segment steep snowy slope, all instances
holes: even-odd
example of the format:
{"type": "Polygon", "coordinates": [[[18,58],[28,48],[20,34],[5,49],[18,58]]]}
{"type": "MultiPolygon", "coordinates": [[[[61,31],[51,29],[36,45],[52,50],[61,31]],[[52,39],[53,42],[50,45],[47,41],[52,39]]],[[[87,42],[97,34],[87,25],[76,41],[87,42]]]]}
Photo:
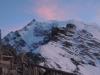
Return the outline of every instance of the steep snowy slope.
{"type": "Polygon", "coordinates": [[[90,26],[89,24],[86,28],[92,35],[93,33],[94,38],[98,38],[96,39],[100,40],[100,27],[99,26],[95,24],[91,24],[90,26]]]}
{"type": "Polygon", "coordinates": [[[53,21],[45,22],[39,22],[35,20],[32,20],[27,26],[22,29],[15,32],[13,32],[9,33],[6,37],[4,37],[3,41],[5,44],[9,44],[18,50],[18,52],[31,52],[39,57],[42,57],[40,58],[44,60],[39,62],[38,64],[49,67],[62,70],[65,71],[75,73],[79,75],[98,75],[100,74],[99,69],[100,71],[100,42],[99,35],[96,35],[96,33],[99,34],[99,28],[97,31],[96,27],[94,30],[93,27],[94,26],[90,26],[85,24],[81,22],[72,20],[64,22],[53,21]]]}

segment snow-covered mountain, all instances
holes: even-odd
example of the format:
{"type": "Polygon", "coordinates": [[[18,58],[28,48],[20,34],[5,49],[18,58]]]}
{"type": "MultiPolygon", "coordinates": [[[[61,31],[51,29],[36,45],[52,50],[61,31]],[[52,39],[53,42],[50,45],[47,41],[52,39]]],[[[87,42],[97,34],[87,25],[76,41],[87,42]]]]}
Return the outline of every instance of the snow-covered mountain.
{"type": "Polygon", "coordinates": [[[43,60],[38,63],[41,65],[61,70],[68,72],[75,73],[79,75],[100,75],[100,29],[94,25],[89,25],[85,24],[82,22],[71,20],[64,22],[55,21],[43,22],[39,22],[35,20],[32,20],[30,23],[23,28],[15,32],[12,32],[8,34],[8,35],[4,37],[3,42],[5,44],[9,44],[14,47],[17,51],[18,53],[21,52],[31,52],[35,55],[36,55],[42,59],[43,60]]]}

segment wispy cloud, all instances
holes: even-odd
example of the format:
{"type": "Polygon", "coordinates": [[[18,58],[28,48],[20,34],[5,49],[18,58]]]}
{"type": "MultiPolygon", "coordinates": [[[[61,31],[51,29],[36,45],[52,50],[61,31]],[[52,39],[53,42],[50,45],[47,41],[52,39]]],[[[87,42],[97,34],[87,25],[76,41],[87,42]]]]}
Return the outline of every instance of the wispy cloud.
{"type": "Polygon", "coordinates": [[[57,7],[48,6],[48,7],[43,6],[37,9],[37,11],[38,15],[43,18],[45,19],[52,20],[62,18],[64,18],[64,12],[60,10],[59,11],[57,7]]]}
{"type": "Polygon", "coordinates": [[[95,19],[96,21],[100,21],[100,9],[97,9],[95,15],[95,19]]]}
{"type": "Polygon", "coordinates": [[[38,5],[35,11],[36,11],[37,15],[39,15],[39,17],[43,18],[41,19],[50,20],[64,20],[70,18],[68,19],[72,18],[72,16],[76,14],[75,9],[74,7],[63,7],[63,5],[58,2],[61,0],[54,0],[56,1],[52,0],[37,0],[40,1],[41,5],[40,4],[36,4],[38,5]]]}

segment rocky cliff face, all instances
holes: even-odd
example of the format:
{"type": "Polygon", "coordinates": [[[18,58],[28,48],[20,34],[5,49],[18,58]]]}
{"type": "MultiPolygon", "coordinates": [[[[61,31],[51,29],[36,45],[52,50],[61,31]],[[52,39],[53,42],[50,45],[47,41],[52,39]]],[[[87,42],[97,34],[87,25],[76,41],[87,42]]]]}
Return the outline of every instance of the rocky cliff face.
{"type": "MultiPolygon", "coordinates": [[[[94,30],[92,25],[87,25],[81,22],[75,21],[57,22],[58,21],[42,22],[38,22],[34,20],[27,25],[27,26],[22,29],[15,32],[13,32],[9,33],[5,38],[4,36],[3,42],[4,44],[8,44],[12,46],[16,49],[18,53],[22,52],[26,52],[30,58],[31,57],[35,62],[35,63],[52,68],[54,68],[65,71],[73,73],[76,73],[80,75],[99,75],[100,65],[100,39],[99,39],[95,37],[99,37],[93,33],[96,31],[91,31],[94,30]],[[89,29],[90,28],[92,29],[89,29]]],[[[99,32],[98,30],[96,33],[98,34],[99,32]]]]}

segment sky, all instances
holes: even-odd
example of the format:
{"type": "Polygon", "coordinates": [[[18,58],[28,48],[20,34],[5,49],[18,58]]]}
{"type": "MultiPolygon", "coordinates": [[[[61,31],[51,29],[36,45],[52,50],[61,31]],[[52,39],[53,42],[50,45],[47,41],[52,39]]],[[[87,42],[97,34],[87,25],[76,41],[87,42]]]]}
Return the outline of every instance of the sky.
{"type": "Polygon", "coordinates": [[[85,22],[86,23],[98,23],[96,24],[100,25],[100,0],[0,0],[0,29],[2,29],[3,36],[7,35],[9,32],[14,31],[23,27],[33,19],[35,19],[39,21],[58,20],[64,21],[68,20],[72,20],[72,19],[85,22]]]}

